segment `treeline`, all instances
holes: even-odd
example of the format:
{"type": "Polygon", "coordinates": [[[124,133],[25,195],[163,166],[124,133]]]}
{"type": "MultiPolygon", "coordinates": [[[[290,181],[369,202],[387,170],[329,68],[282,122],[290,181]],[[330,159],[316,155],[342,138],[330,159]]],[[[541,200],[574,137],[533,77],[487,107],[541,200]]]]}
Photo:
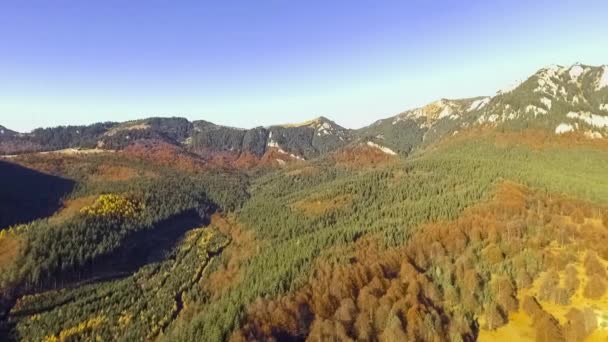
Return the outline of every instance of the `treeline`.
{"type": "Polygon", "coordinates": [[[26,136],[34,142],[41,145],[47,150],[57,150],[74,147],[92,148],[96,146],[98,138],[104,133],[118,124],[108,121],[107,123],[97,123],[87,126],[61,126],[50,128],[39,128],[34,130],[26,136]]]}
{"type": "Polygon", "coordinates": [[[56,150],[70,148],[94,148],[99,138],[106,132],[119,124],[111,122],[99,123],[86,126],[61,126],[50,128],[38,128],[29,133],[18,135],[4,136],[0,141],[0,154],[7,154],[56,150]]]}
{"type": "Polygon", "coordinates": [[[110,122],[97,123],[89,125],[67,126],[60,126],[48,128],[38,128],[29,133],[5,135],[0,140],[0,152],[5,154],[59,150],[69,148],[95,148],[101,142],[103,148],[110,149],[122,149],[132,142],[139,139],[159,139],[169,141],[173,143],[181,143],[191,136],[193,124],[186,119],[174,117],[168,118],[160,118],[154,117],[146,119],[122,123],[110,122]],[[132,125],[141,125],[143,129],[127,129],[132,125]]]}

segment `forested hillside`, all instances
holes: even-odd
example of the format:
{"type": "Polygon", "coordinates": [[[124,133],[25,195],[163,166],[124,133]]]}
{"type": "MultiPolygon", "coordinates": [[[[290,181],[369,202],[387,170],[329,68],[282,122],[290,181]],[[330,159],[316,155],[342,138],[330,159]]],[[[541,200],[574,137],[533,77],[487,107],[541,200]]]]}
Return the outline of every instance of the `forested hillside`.
{"type": "MultiPolygon", "coordinates": [[[[604,340],[608,337],[608,159],[607,88],[600,83],[605,67],[576,66],[544,68],[516,88],[499,92],[496,96],[439,101],[356,130],[348,130],[323,117],[302,124],[265,127],[244,130],[177,118],[158,118],[77,128],[69,127],[0,138],[0,147],[40,146],[54,140],[52,153],[19,153],[0,160],[0,306],[0,340],[35,341],[125,340],[198,341],[334,340],[339,341],[429,341],[518,340],[563,341],[604,340]]],[[[9,153],[41,150],[30,147],[9,153]]]]}

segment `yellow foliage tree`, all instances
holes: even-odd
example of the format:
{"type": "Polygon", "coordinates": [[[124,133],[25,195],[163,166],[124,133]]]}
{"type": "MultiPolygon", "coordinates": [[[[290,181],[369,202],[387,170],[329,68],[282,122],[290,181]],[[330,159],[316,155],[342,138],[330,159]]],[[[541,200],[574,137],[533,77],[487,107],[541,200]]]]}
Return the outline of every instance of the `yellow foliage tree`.
{"type": "Polygon", "coordinates": [[[82,208],[80,212],[83,214],[93,216],[115,216],[132,218],[136,216],[144,209],[144,205],[135,199],[125,196],[117,194],[103,194],[98,197],[92,205],[82,208]]]}

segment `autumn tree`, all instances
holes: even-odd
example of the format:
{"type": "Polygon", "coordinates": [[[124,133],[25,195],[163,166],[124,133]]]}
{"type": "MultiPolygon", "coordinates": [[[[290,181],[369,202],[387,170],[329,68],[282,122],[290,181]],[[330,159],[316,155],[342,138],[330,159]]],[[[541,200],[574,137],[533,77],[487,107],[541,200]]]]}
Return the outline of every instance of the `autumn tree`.
{"type": "Polygon", "coordinates": [[[494,304],[490,304],[485,311],[485,317],[488,330],[494,330],[497,328],[502,326],[508,322],[503,312],[499,309],[498,305],[494,304]]]}
{"type": "Polygon", "coordinates": [[[399,341],[407,341],[407,334],[404,329],[401,319],[397,315],[393,315],[388,318],[386,327],[380,336],[379,340],[382,342],[384,341],[388,342],[399,341]]]}
{"type": "Polygon", "coordinates": [[[569,294],[572,295],[575,293],[579,286],[579,280],[577,275],[577,271],[575,266],[571,264],[570,264],[566,267],[565,274],[564,285],[569,294]]]}
{"type": "Polygon", "coordinates": [[[550,342],[565,341],[562,329],[558,321],[551,315],[545,312],[537,323],[535,323],[536,333],[536,342],[550,342]]]}
{"type": "Polygon", "coordinates": [[[591,308],[586,308],[582,311],[572,307],[569,312],[566,314],[567,322],[564,327],[564,336],[566,340],[575,342],[582,341],[596,329],[597,325],[597,320],[593,311],[591,308]]]}
{"type": "Polygon", "coordinates": [[[605,279],[597,274],[593,274],[588,280],[584,290],[584,297],[592,299],[598,299],[602,297],[606,291],[606,283],[605,279]]]}
{"type": "Polygon", "coordinates": [[[585,258],[584,263],[587,275],[590,277],[593,275],[597,275],[603,278],[607,277],[606,271],[606,267],[602,263],[599,258],[596,252],[592,251],[588,251],[585,258]]]}
{"type": "Polygon", "coordinates": [[[500,277],[493,280],[491,284],[492,291],[496,299],[496,302],[502,310],[506,313],[517,310],[519,305],[516,296],[515,288],[513,286],[510,280],[506,277],[500,277]]]}
{"type": "Polygon", "coordinates": [[[578,224],[583,224],[585,221],[585,216],[583,212],[580,208],[576,208],[572,213],[571,216],[573,221],[578,224]]]}

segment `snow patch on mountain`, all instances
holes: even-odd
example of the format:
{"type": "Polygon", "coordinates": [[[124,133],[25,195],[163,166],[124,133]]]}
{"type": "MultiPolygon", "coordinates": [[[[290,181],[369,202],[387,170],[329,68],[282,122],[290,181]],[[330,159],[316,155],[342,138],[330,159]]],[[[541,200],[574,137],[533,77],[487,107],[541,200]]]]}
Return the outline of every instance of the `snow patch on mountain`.
{"type": "Polygon", "coordinates": [[[547,114],[547,110],[538,107],[533,105],[529,105],[525,108],[525,112],[534,114],[535,117],[540,114],[541,115],[547,114]]]}
{"type": "Polygon", "coordinates": [[[272,146],[276,148],[276,150],[278,153],[286,155],[292,158],[293,159],[295,159],[303,161],[305,160],[303,157],[296,155],[292,153],[289,153],[278,147],[274,146],[272,146]]]}
{"type": "Polygon", "coordinates": [[[267,145],[268,147],[279,148],[279,144],[276,141],[272,140],[272,132],[270,132],[268,138],[267,145]]]}
{"type": "Polygon", "coordinates": [[[290,157],[294,159],[301,160],[299,161],[303,161],[306,159],[302,157],[294,154],[289,154],[290,157]]]}
{"type": "Polygon", "coordinates": [[[558,87],[556,83],[551,80],[550,78],[544,79],[546,78],[539,78],[537,82],[538,82],[538,86],[534,90],[534,92],[543,92],[549,94],[553,96],[557,95],[558,87]]]}
{"type": "Polygon", "coordinates": [[[411,117],[412,118],[425,118],[426,116],[426,114],[423,108],[418,108],[411,112],[409,112],[407,116],[411,117]]]}
{"type": "Polygon", "coordinates": [[[277,142],[270,140],[269,140],[267,144],[268,147],[279,148],[279,144],[277,142]]]}
{"type": "Polygon", "coordinates": [[[570,68],[569,73],[571,80],[575,81],[586,71],[581,65],[577,64],[575,65],[574,65],[570,68]]]}
{"type": "Polygon", "coordinates": [[[551,110],[552,105],[552,101],[549,99],[545,97],[544,97],[540,99],[541,103],[549,110],[551,110]]]}
{"type": "Polygon", "coordinates": [[[565,123],[561,123],[556,127],[555,132],[557,134],[562,134],[574,131],[574,127],[572,125],[565,123]]]}
{"type": "Polygon", "coordinates": [[[367,144],[368,146],[379,149],[381,151],[384,153],[391,155],[395,155],[398,154],[394,152],[394,151],[387,147],[385,147],[370,141],[368,141],[367,144]]]}
{"type": "Polygon", "coordinates": [[[486,106],[490,101],[492,99],[489,97],[485,97],[487,98],[480,99],[473,101],[467,110],[469,112],[476,110],[479,110],[486,106]]]}
{"type": "Polygon", "coordinates": [[[439,114],[438,117],[438,119],[443,119],[443,118],[451,116],[453,112],[452,108],[448,107],[450,106],[445,106],[439,114]]]}
{"type": "Polygon", "coordinates": [[[556,96],[558,93],[558,89],[559,87],[554,81],[555,78],[556,80],[563,71],[562,67],[555,65],[553,65],[543,69],[536,75],[538,79],[537,81],[538,85],[534,90],[534,92],[543,92],[552,96],[556,96]]]}
{"type": "Polygon", "coordinates": [[[333,133],[334,129],[334,127],[328,123],[327,122],[323,122],[323,123],[317,126],[317,136],[325,135],[329,135],[333,133]]]}
{"type": "Polygon", "coordinates": [[[603,116],[594,114],[587,112],[569,112],[566,117],[570,118],[580,120],[585,122],[590,125],[597,127],[602,128],[608,127],[608,116],[603,116]]]}
{"type": "Polygon", "coordinates": [[[498,114],[493,114],[489,115],[483,115],[478,118],[477,123],[481,124],[488,123],[494,123],[498,121],[500,117],[498,114]]]}
{"type": "Polygon", "coordinates": [[[608,104],[600,104],[599,109],[602,111],[608,111],[608,104]]]}

